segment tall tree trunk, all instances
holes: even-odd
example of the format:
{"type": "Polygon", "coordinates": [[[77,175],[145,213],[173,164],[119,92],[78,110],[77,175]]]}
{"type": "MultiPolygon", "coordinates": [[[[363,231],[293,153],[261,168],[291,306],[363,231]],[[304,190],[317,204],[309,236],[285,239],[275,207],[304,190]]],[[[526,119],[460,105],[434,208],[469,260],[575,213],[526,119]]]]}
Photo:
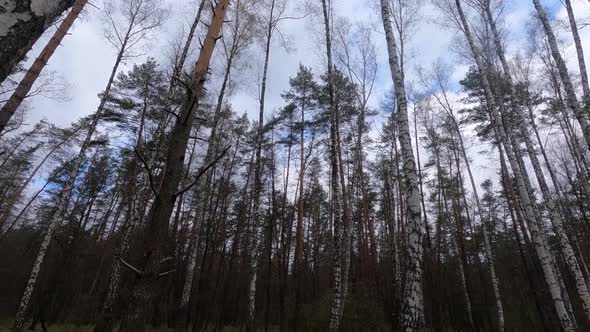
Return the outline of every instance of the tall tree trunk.
{"type": "Polygon", "coordinates": [[[328,0],[321,0],[324,22],[327,62],[327,81],[329,95],[330,115],[330,156],[332,201],[331,206],[331,211],[334,228],[334,249],[333,282],[333,294],[330,317],[329,330],[333,332],[337,332],[340,326],[346,300],[348,288],[348,278],[350,262],[351,227],[347,201],[348,197],[346,193],[345,178],[341,154],[339,127],[340,118],[338,108],[336,104],[333,77],[332,49],[331,40],[331,26],[329,15],[328,0]]]}
{"type": "Polygon", "coordinates": [[[81,166],[87,151],[89,149],[93,135],[104,110],[104,107],[109,96],[112,84],[126,48],[132,24],[131,23],[126,34],[121,48],[119,52],[106,87],[97,110],[93,116],[86,135],[79,152],[72,162],[72,169],[68,179],[58,199],[56,208],[50,220],[48,229],[41,246],[30,275],[18,310],[13,329],[16,332],[21,331],[29,304],[31,295],[34,289],[38,274],[42,265],[54,232],[65,214],[68,207],[73,188],[81,166]]]}
{"type": "Polygon", "coordinates": [[[41,4],[32,0],[7,0],[0,4],[0,21],[4,22],[0,30],[0,83],[4,81],[11,73],[18,63],[24,59],[27,53],[46,29],[50,27],[61,14],[73,5],[74,0],[48,0],[41,4]]]}
{"type": "MultiPolygon", "coordinates": [[[[174,208],[174,202],[180,193],[178,188],[183,172],[186,149],[190,135],[198,103],[202,93],[207,72],[214,49],[224,21],[225,14],[229,5],[229,0],[220,0],[216,5],[208,32],[193,72],[186,98],[178,115],[172,132],[166,159],[166,166],[162,179],[162,183],[151,209],[145,232],[143,245],[142,249],[144,253],[136,280],[132,295],[130,311],[127,317],[122,322],[121,328],[130,331],[144,331],[146,322],[157,291],[160,277],[170,271],[162,271],[168,259],[170,252],[167,242],[170,218],[174,208]]],[[[204,165],[200,175],[207,170],[208,165],[204,165]]]]}
{"type": "Polygon", "coordinates": [[[405,179],[408,220],[408,258],[406,276],[406,283],[404,289],[404,302],[402,308],[401,326],[404,331],[411,331],[422,329],[425,325],[422,282],[422,273],[423,247],[422,238],[423,234],[421,214],[420,195],[416,166],[414,158],[408,119],[407,101],[405,87],[400,70],[397,48],[392,27],[388,1],[381,0],[381,14],[386,37],[390,69],[395,91],[398,109],[399,137],[403,159],[403,167],[405,179]]]}
{"type": "Polygon", "coordinates": [[[585,103],[585,107],[586,115],[590,115],[590,85],[588,81],[588,74],[587,70],[584,56],[584,52],[581,40],[572,5],[570,0],[565,0],[564,2],[567,10],[569,23],[571,28],[577,55],[578,64],[580,72],[582,87],[584,95],[585,103]]]}
{"type": "MultiPolygon", "coordinates": [[[[474,328],[474,325],[470,291],[467,282],[466,274],[467,258],[464,242],[464,228],[462,220],[461,204],[460,199],[463,184],[460,180],[460,164],[458,158],[455,158],[454,162],[456,163],[457,172],[455,182],[456,188],[456,192],[451,192],[452,198],[451,202],[456,230],[453,243],[458,256],[461,285],[464,295],[465,304],[469,326],[470,328],[474,328]]],[[[457,157],[449,151],[449,170],[450,178],[452,181],[453,169],[453,156],[457,157]]],[[[452,135],[451,139],[454,143],[454,138],[452,135]]]]}
{"type": "Polygon", "coordinates": [[[291,160],[292,148],[293,143],[292,138],[292,131],[293,125],[291,116],[289,126],[288,145],[286,167],[282,201],[281,206],[281,224],[282,222],[280,239],[281,247],[281,264],[279,269],[280,280],[281,278],[280,284],[279,297],[280,295],[279,306],[280,313],[279,316],[279,325],[280,332],[286,332],[287,317],[286,316],[286,304],[288,276],[288,256],[290,256],[290,246],[286,243],[290,242],[286,238],[290,231],[286,228],[291,224],[287,222],[286,209],[291,160]]]}
{"type": "Polygon", "coordinates": [[[259,238],[259,229],[261,216],[260,207],[260,193],[262,189],[262,181],[261,177],[262,169],[262,163],[261,156],[263,140],[263,128],[266,90],[268,69],[272,36],[275,22],[273,18],[275,5],[275,0],[272,0],[271,5],[269,21],[267,22],[266,41],[264,57],[264,63],[259,101],[259,110],[258,125],[256,137],[256,152],[254,169],[253,194],[253,211],[251,223],[251,232],[250,265],[249,288],[248,299],[248,315],[247,332],[255,332],[255,327],[256,285],[258,269],[258,255],[262,241],[259,238]]]}
{"type": "MultiPolygon", "coordinates": [[[[62,41],[65,36],[72,25],[86,5],[87,0],[76,0],[72,9],[63,21],[40,54],[33,63],[15,90],[0,111],[0,133],[2,132],[12,116],[17,110],[30,91],[32,87],[53,54],[62,41]]],[[[0,77],[0,81],[2,81],[3,77],[0,77]]],[[[1,46],[3,41],[0,41],[1,46]]]]}
{"type": "MultiPolygon", "coordinates": [[[[236,38],[234,34],[234,44],[232,44],[226,66],[223,80],[219,94],[211,125],[211,130],[208,141],[208,144],[203,164],[206,165],[212,162],[219,150],[219,140],[218,136],[219,125],[222,115],[223,102],[228,84],[237,46],[235,42],[236,38]]],[[[197,262],[197,252],[198,246],[195,244],[190,252],[187,264],[186,276],[182,290],[180,302],[177,315],[176,329],[180,332],[186,330],[188,322],[188,307],[193,286],[194,274],[197,262]]],[[[201,181],[196,185],[199,191],[194,194],[198,197],[197,202],[197,215],[203,213],[205,209],[205,203],[208,197],[205,193],[208,191],[212,183],[210,174],[206,174],[203,181],[201,181]]],[[[196,234],[192,240],[196,243],[196,234]]]]}
{"type": "MultiPolygon", "coordinates": [[[[181,54],[174,67],[174,77],[180,78],[180,75],[184,68],[190,49],[193,40],[195,35],[196,30],[200,21],[201,14],[205,4],[205,0],[201,0],[195,17],[191,26],[188,34],[187,39],[183,47],[181,54]]],[[[173,79],[171,82],[171,86],[174,86],[174,82],[177,81],[173,79]]]]}
{"type": "MultiPolygon", "coordinates": [[[[557,208],[553,197],[550,192],[533,144],[528,130],[525,126],[524,121],[517,121],[517,125],[522,136],[540,188],[542,193],[553,224],[554,229],[557,235],[558,241],[567,266],[574,278],[576,287],[583,306],[586,317],[590,322],[590,293],[585,279],[582,273],[569,239],[565,231],[563,223],[563,219],[557,208]]],[[[509,65],[505,55],[501,41],[501,37],[497,29],[495,21],[493,17],[489,2],[486,2],[485,12],[488,23],[492,29],[496,51],[501,62],[504,73],[512,95],[511,99],[513,111],[520,115],[520,111],[515,99],[517,94],[509,65]]]]}
{"type": "MultiPolygon", "coordinates": [[[[589,148],[590,148],[590,124],[588,120],[589,113],[583,110],[577,98],[567,66],[559,50],[556,38],[546,13],[539,0],[533,0],[537,15],[543,26],[551,52],[552,56],[555,61],[566,95],[568,104],[579,123],[584,137],[589,148]]],[[[578,58],[580,56],[578,52],[578,58]]]]}
{"type": "Polygon", "coordinates": [[[416,149],[416,156],[418,176],[420,195],[421,205],[423,213],[424,225],[424,229],[426,237],[426,245],[429,250],[432,250],[432,245],[430,235],[430,228],[428,223],[428,219],[426,211],[424,190],[423,189],[423,179],[421,167],[420,152],[420,144],[418,131],[417,124],[417,112],[414,107],[414,130],[416,149]]]}
{"type": "Polygon", "coordinates": [[[147,110],[147,97],[144,97],[144,103],[141,115],[139,128],[134,149],[135,152],[131,161],[131,172],[127,181],[126,210],[125,220],[121,230],[121,238],[117,248],[115,257],[112,265],[112,269],[109,280],[109,285],[106,297],[103,303],[102,310],[95,327],[94,332],[110,332],[113,328],[113,308],[118,298],[121,281],[122,271],[122,259],[127,256],[132,242],[132,236],[135,229],[140,218],[137,205],[137,179],[139,167],[138,153],[140,155],[142,148],[142,139],[145,123],[145,118],[147,110]]]}
{"type": "Polygon", "coordinates": [[[302,263],[303,232],[304,214],[304,186],[305,164],[305,138],[304,134],[305,130],[305,108],[306,96],[304,91],[304,95],[302,96],[300,134],[300,159],[299,182],[299,196],[297,210],[296,244],[295,251],[295,273],[294,273],[296,292],[295,299],[295,312],[293,326],[293,331],[297,332],[300,330],[301,308],[301,296],[303,284],[303,275],[304,271],[302,263]]]}
{"type": "Polygon", "coordinates": [[[549,288],[555,308],[560,320],[563,331],[574,331],[574,325],[567,311],[559,283],[560,278],[559,273],[552,264],[554,260],[541,225],[534,213],[535,209],[529,195],[522,172],[516,159],[515,154],[503,125],[502,120],[498,113],[498,108],[488,80],[486,67],[484,66],[483,57],[479,48],[475,43],[469,26],[461,5],[460,0],[455,0],[463,32],[466,37],[480,73],[486,101],[491,111],[491,119],[495,133],[498,137],[498,144],[503,145],[514,175],[523,205],[527,221],[532,237],[535,248],[543,269],[545,280],[549,288]]]}
{"type": "Polygon", "coordinates": [[[499,291],[499,282],[496,273],[491,245],[490,238],[487,226],[487,220],[484,219],[483,215],[483,211],[479,197],[478,191],[470,165],[469,159],[467,155],[462,135],[457,125],[456,130],[458,131],[458,135],[461,152],[465,163],[474,197],[476,201],[476,207],[482,223],[482,230],[484,238],[484,249],[494,293],[498,324],[498,329],[503,332],[504,328],[504,322],[503,305],[499,291]]]}

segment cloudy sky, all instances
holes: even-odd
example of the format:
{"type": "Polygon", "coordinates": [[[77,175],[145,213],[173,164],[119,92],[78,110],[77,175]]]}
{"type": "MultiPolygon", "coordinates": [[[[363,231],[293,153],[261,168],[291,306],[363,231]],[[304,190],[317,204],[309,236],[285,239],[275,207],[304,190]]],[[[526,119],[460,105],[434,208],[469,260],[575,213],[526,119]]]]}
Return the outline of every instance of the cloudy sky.
{"type": "MultiPolygon", "coordinates": [[[[69,83],[68,100],[64,101],[38,97],[30,100],[30,110],[27,123],[32,124],[42,119],[47,119],[59,125],[65,126],[79,118],[95,111],[99,101],[97,95],[105,86],[116,56],[116,50],[105,40],[101,15],[102,1],[92,1],[95,6],[88,6],[82,19],[78,21],[50,61],[48,69],[56,72],[69,83]]],[[[323,67],[323,45],[319,44],[317,18],[309,17],[304,19],[283,21],[279,27],[282,33],[290,39],[292,47],[288,52],[277,41],[272,49],[269,72],[267,98],[268,111],[274,111],[283,104],[280,94],[288,88],[288,78],[294,75],[299,63],[318,69],[323,67]]],[[[418,65],[427,66],[439,57],[454,65],[454,83],[462,78],[468,66],[467,61],[451,49],[456,32],[446,30],[436,22],[436,11],[427,5],[423,9],[422,21],[416,34],[409,46],[412,57],[407,64],[409,82],[413,79],[412,70],[418,65]]],[[[377,108],[385,93],[392,86],[387,60],[381,23],[376,0],[334,0],[334,15],[347,17],[351,21],[364,21],[373,27],[373,36],[377,46],[379,68],[375,93],[371,104],[377,108]]],[[[164,67],[168,65],[172,41],[186,30],[196,10],[196,0],[166,0],[170,13],[169,19],[146,48],[145,55],[130,60],[120,70],[129,69],[134,62],[143,62],[147,56],[155,57],[164,67]]],[[[257,85],[262,59],[262,47],[254,44],[248,52],[245,63],[248,67],[235,74],[235,89],[230,100],[235,110],[248,113],[253,119],[257,109],[257,85]]],[[[526,42],[526,27],[532,16],[534,8],[531,0],[506,0],[505,21],[508,32],[508,52],[514,53],[524,49],[526,42]]],[[[566,18],[565,10],[559,0],[542,0],[552,18],[566,18]]],[[[590,16],[590,3],[585,0],[572,0],[578,18],[590,16]]],[[[571,46],[564,51],[574,73],[577,67],[574,59],[575,49],[571,46]]],[[[29,55],[32,60],[48,40],[48,35],[38,41],[29,55]]],[[[298,17],[302,0],[290,0],[290,14],[298,17]]],[[[590,27],[581,31],[586,47],[586,56],[590,55],[590,27]]],[[[217,60],[212,69],[215,74],[223,68],[217,60]]],[[[387,114],[381,114],[373,120],[376,125],[385,118],[387,114]]],[[[209,91],[215,92],[216,83],[213,78],[209,91]]],[[[562,34],[567,42],[569,35],[563,30],[562,34]]]]}

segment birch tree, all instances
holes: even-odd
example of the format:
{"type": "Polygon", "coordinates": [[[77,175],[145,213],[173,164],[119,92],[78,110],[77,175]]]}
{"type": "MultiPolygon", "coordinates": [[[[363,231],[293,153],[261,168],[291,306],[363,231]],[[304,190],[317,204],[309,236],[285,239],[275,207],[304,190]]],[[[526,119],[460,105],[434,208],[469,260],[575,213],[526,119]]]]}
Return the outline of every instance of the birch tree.
{"type": "Polygon", "coordinates": [[[73,5],[72,1],[62,0],[51,0],[42,2],[31,0],[21,1],[11,0],[0,3],[0,21],[3,25],[0,29],[0,82],[3,82],[12,72],[18,63],[24,59],[27,53],[33,45],[50,26],[57,20],[59,16],[73,5]]]}
{"type": "Polygon", "coordinates": [[[53,54],[69,30],[84,8],[87,2],[86,0],[77,0],[74,4],[72,9],[64,19],[50,40],[40,54],[33,63],[13,93],[0,110],[0,135],[12,116],[17,110],[27,95],[31,90],[35,82],[53,54]]]}
{"type": "MultiPolygon", "coordinates": [[[[588,146],[590,147],[590,124],[588,121],[588,110],[585,111],[583,107],[580,104],[575,92],[574,86],[566,64],[560,52],[557,42],[555,34],[544,8],[539,0],[533,0],[533,2],[538,18],[542,25],[545,32],[552,56],[555,61],[567,100],[567,103],[581,127],[584,138],[588,146]]],[[[587,73],[582,72],[583,81],[586,81],[583,84],[585,96],[587,96],[590,89],[588,86],[587,73]]],[[[580,62],[580,54],[581,46],[577,49],[578,55],[578,59],[580,62]]],[[[582,60],[580,69],[586,68],[582,60]]]]}
{"type": "Polygon", "coordinates": [[[498,112],[498,106],[492,92],[488,76],[490,73],[484,63],[481,50],[474,40],[471,29],[464,12],[460,0],[456,0],[454,6],[449,3],[439,5],[440,9],[449,13],[452,20],[458,24],[457,28],[465,35],[472,55],[476,62],[485,94],[485,102],[489,105],[491,113],[490,118],[494,132],[505,151],[514,176],[517,182],[517,186],[523,205],[527,225],[530,229],[535,249],[541,263],[547,285],[554,303],[555,309],[559,317],[562,328],[567,331],[573,330],[574,326],[565,304],[560,286],[560,275],[554,264],[553,254],[549,249],[543,227],[535,214],[535,209],[521,169],[516,157],[515,152],[505,129],[505,125],[502,118],[498,112]]]}
{"type": "Polygon", "coordinates": [[[263,130],[268,71],[270,58],[271,46],[274,34],[277,30],[280,22],[285,19],[286,6],[287,2],[283,0],[269,0],[268,2],[262,1],[259,4],[267,7],[265,15],[261,21],[261,27],[264,32],[264,59],[258,98],[259,109],[258,116],[258,124],[256,140],[256,150],[254,171],[253,186],[254,191],[252,217],[250,228],[251,239],[250,256],[250,266],[248,304],[248,318],[247,331],[252,332],[255,330],[256,285],[258,270],[258,255],[260,251],[259,247],[261,243],[259,236],[259,231],[261,215],[260,206],[260,194],[262,187],[262,178],[261,180],[262,166],[261,162],[262,154],[262,143],[264,139],[264,134],[263,130]]]}
{"type": "Polygon", "coordinates": [[[490,225],[485,225],[488,221],[484,217],[484,212],[471,166],[471,162],[468,156],[464,138],[464,130],[462,130],[450,97],[448,94],[448,88],[451,73],[442,62],[438,62],[433,65],[431,74],[429,78],[431,82],[426,81],[422,76],[422,82],[429,92],[446,114],[453,130],[458,140],[460,153],[468,173],[470,185],[476,202],[477,214],[484,225],[482,229],[484,238],[484,248],[495,298],[498,324],[498,329],[504,331],[504,321],[503,306],[501,296],[499,292],[499,281],[497,277],[488,229],[490,225]]]}
{"type": "Polygon", "coordinates": [[[402,328],[407,331],[417,330],[424,327],[424,303],[422,285],[422,264],[423,246],[422,239],[423,233],[421,216],[420,195],[416,166],[414,158],[409,125],[405,84],[401,73],[397,47],[392,27],[389,4],[385,0],[381,0],[380,8],[386,39],[390,69],[396,97],[399,126],[399,137],[402,153],[404,178],[407,202],[408,224],[408,261],[405,279],[404,299],[401,322],[402,328]]]}
{"type": "Polygon", "coordinates": [[[50,224],[39,251],[21,301],[13,329],[21,332],[32,293],[34,289],[39,272],[55,230],[65,214],[68,207],[72,191],[82,163],[89,148],[101,117],[117,71],[122,60],[127,55],[130,48],[140,43],[151,29],[158,26],[162,23],[163,13],[157,0],[138,0],[125,3],[122,8],[122,14],[126,19],[125,32],[121,34],[116,22],[107,10],[107,17],[113,29],[111,33],[107,33],[107,39],[112,43],[118,46],[118,54],[97,111],[93,115],[88,125],[88,130],[77,155],[72,162],[73,167],[62,192],[59,197],[57,207],[51,217],[50,224]]]}

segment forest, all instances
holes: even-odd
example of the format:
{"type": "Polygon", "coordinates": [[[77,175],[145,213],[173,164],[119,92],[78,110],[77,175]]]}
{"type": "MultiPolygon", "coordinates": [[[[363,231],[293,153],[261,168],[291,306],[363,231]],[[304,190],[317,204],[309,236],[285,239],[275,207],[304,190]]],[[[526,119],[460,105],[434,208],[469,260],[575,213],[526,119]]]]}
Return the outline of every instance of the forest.
{"type": "Polygon", "coordinates": [[[4,0],[0,2],[0,331],[177,331],[333,331],[590,331],[590,84],[586,65],[590,46],[590,0],[4,0]]]}

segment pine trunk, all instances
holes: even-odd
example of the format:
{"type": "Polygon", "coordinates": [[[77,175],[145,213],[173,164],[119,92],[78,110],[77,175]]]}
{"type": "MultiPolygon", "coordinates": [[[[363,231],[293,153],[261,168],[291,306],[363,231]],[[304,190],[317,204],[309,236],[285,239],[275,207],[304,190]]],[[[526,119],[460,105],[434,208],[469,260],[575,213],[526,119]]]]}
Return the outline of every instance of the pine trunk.
{"type": "Polygon", "coordinates": [[[52,25],[59,16],[73,5],[74,0],[47,0],[45,6],[37,4],[32,0],[7,0],[0,4],[0,21],[4,23],[0,30],[0,83],[4,81],[12,72],[18,63],[24,59],[26,55],[33,45],[44,32],[48,28],[52,25]]]}
{"type": "Polygon", "coordinates": [[[296,292],[295,297],[295,312],[293,326],[294,326],[293,331],[297,332],[300,330],[302,285],[303,286],[302,280],[304,272],[302,262],[303,235],[304,211],[304,186],[305,164],[305,135],[304,137],[305,128],[305,92],[302,99],[301,112],[300,145],[300,159],[299,182],[299,194],[297,210],[296,244],[295,249],[295,273],[294,273],[296,292]]]}
{"type": "Polygon", "coordinates": [[[225,14],[229,5],[229,0],[220,0],[216,5],[208,32],[193,72],[187,96],[173,128],[166,160],[166,166],[162,179],[161,185],[149,215],[144,237],[143,248],[144,253],[132,295],[130,311],[123,321],[121,328],[130,331],[144,331],[146,323],[158,289],[160,278],[168,273],[162,270],[169,259],[170,250],[168,240],[169,223],[174,207],[174,203],[178,195],[179,186],[184,165],[186,150],[197,106],[202,93],[207,72],[214,49],[224,21],[225,14]]]}
{"type": "MultiPolygon", "coordinates": [[[[3,131],[13,114],[15,113],[30,91],[32,87],[53,54],[87,3],[87,0],[77,0],[72,9],[60,25],[41,53],[36,59],[4,106],[0,110],[0,133],[3,131]]],[[[3,55],[0,55],[0,63],[4,63],[1,59],[3,55]]],[[[0,82],[6,77],[0,76],[0,82]]],[[[0,75],[2,74],[3,69],[0,69],[0,75]]],[[[2,38],[0,41],[0,45],[2,45],[2,38]]],[[[4,66],[0,64],[0,68],[4,66]]],[[[1,47],[0,49],[5,49],[1,47]]]]}

